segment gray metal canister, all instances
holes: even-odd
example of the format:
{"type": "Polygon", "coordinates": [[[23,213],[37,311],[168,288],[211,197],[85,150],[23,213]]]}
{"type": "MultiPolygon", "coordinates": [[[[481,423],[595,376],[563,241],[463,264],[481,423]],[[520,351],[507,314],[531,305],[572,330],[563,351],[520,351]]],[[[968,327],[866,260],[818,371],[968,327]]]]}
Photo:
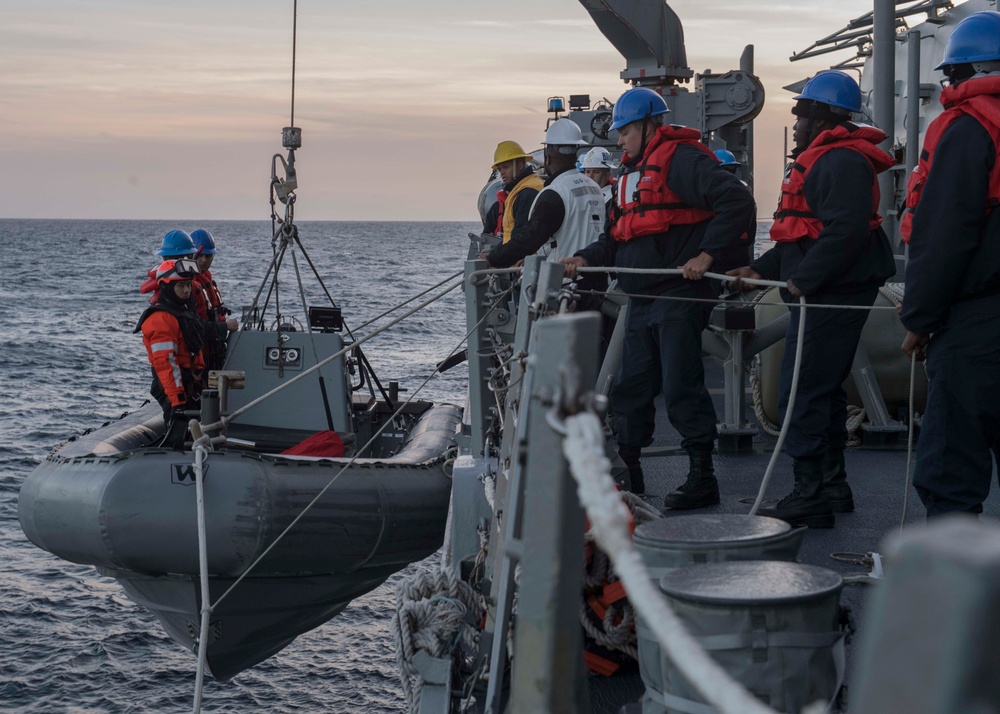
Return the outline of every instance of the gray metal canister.
{"type": "MultiPolygon", "coordinates": [[[[797,712],[817,701],[833,701],[844,679],[844,633],[840,630],[841,612],[839,597],[844,582],[836,572],[815,566],[796,563],[766,561],[701,564],[673,570],[660,579],[660,588],[680,620],[720,666],[767,705],[781,712],[797,712]]],[[[667,657],[661,658],[662,691],[648,688],[643,699],[643,714],[707,714],[713,711],[667,657]]]]}
{"type": "MultiPolygon", "coordinates": [[[[636,528],[632,540],[655,584],[667,573],[677,568],[695,564],[754,560],[795,561],[806,528],[793,528],[784,521],[766,517],[735,514],[695,514],[648,521],[636,528]]],[[[660,646],[652,633],[638,617],[636,626],[640,673],[647,690],[663,692],[662,669],[660,646]]],[[[665,711],[658,705],[653,705],[660,708],[643,709],[650,712],[665,711]]]]}

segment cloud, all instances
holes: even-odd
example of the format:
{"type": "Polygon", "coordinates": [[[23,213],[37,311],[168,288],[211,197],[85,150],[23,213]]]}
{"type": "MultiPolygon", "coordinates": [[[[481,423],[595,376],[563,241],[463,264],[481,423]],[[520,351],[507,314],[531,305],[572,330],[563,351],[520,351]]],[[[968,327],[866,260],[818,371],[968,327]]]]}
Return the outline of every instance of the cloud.
{"type": "MultiPolygon", "coordinates": [[[[0,34],[0,160],[21,167],[16,181],[4,176],[2,211],[7,215],[77,217],[162,217],[198,215],[222,218],[253,218],[264,214],[271,155],[280,149],[280,130],[290,120],[291,6],[263,0],[172,0],[168,3],[138,3],[125,0],[32,0],[5,11],[0,34]]],[[[614,99],[627,87],[618,77],[625,64],[577,0],[506,0],[503,4],[446,0],[381,0],[377,3],[299,3],[295,120],[302,128],[300,213],[313,218],[475,219],[475,202],[497,142],[508,137],[534,148],[543,137],[548,96],[578,94],[614,99]]],[[[684,26],[688,60],[693,69],[721,72],[737,67],[745,43],[756,43],[756,71],[766,86],[767,105],[756,123],[758,196],[769,194],[780,179],[782,137],[791,96],[780,88],[849,55],[842,53],[790,65],[786,58],[871,8],[869,0],[779,2],[670,0],[684,26]]]]}

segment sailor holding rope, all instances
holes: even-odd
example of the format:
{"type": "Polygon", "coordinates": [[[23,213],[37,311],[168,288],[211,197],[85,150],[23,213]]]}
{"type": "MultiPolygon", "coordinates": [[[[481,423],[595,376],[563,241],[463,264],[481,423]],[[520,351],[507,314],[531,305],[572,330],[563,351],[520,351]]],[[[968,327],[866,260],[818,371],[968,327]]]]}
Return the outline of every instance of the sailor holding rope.
{"type": "Polygon", "coordinates": [[[610,232],[563,261],[571,278],[579,267],[665,268],[682,269],[683,276],[619,274],[619,285],[631,296],[622,359],[611,393],[619,428],[619,454],[629,469],[633,492],[644,493],[644,478],[640,463],[641,448],[652,443],[656,395],[662,391],[671,423],[680,434],[691,465],[684,483],[665,497],[666,508],[691,509],[720,503],[711,453],[717,436],[715,409],[704,382],[700,340],[712,307],[708,302],[654,299],[661,296],[712,299],[717,296],[704,274],[718,257],[753,238],[746,233],[755,209],[753,196],[738,179],[722,168],[713,153],[700,142],[700,130],[663,124],[669,109],[662,95],[641,86],[626,91],[614,105],[612,129],[618,130],[624,170],[615,188],[610,232]]]}
{"type": "Polygon", "coordinates": [[[927,129],[919,163],[909,179],[908,211],[900,230],[909,240],[909,258],[901,319],[908,332],[902,347],[907,354],[927,361],[928,398],[917,449],[913,482],[930,518],[953,512],[980,514],[991,485],[994,458],[1000,457],[1000,259],[1000,163],[1000,13],[985,10],[966,17],[951,34],[940,66],[950,82],[939,98],[946,109],[927,129]]]}
{"type": "MultiPolygon", "coordinates": [[[[881,129],[850,122],[851,114],[861,112],[861,93],[857,83],[846,73],[833,70],[819,73],[808,81],[793,108],[795,148],[782,185],[780,201],[770,235],[776,246],[748,266],[727,273],[739,277],[787,280],[782,296],[790,305],[791,317],[786,335],[779,390],[779,412],[784,413],[789,402],[799,327],[798,298],[805,295],[810,303],[873,306],[880,288],[896,271],[892,250],[877,211],[880,196],[876,176],[896,163],[876,145],[886,139],[881,129]]],[[[785,452],[793,457],[794,489],[772,509],[759,509],[758,514],[812,527],[833,527],[836,512],[852,512],[854,504],[843,461],[846,441],[847,400],[842,384],[849,375],[868,311],[851,309],[809,310],[806,318],[798,388],[785,443],[785,452]]]]}

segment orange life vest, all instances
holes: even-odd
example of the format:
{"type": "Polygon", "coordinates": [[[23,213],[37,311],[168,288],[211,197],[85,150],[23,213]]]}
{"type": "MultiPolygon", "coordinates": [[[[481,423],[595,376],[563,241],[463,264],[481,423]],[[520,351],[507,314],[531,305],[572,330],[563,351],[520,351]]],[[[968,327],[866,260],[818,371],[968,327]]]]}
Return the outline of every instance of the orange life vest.
{"type": "MultiPolygon", "coordinates": [[[[671,226],[699,223],[715,216],[713,212],[692,207],[685,203],[668,187],[667,182],[671,163],[678,146],[689,145],[697,147],[718,162],[712,151],[700,143],[700,130],[674,125],[658,127],[649,142],[642,160],[632,171],[619,176],[615,191],[611,231],[613,238],[619,241],[627,241],[638,237],[666,232],[671,226]]],[[[622,161],[630,160],[627,154],[622,161]]]]}
{"type": "Polygon", "coordinates": [[[193,282],[193,294],[195,310],[201,320],[225,322],[227,314],[221,295],[209,271],[205,271],[194,276],[193,282]]]}
{"type": "Polygon", "coordinates": [[[496,194],[498,206],[498,211],[496,223],[493,232],[494,235],[502,235],[504,215],[504,208],[507,197],[507,192],[501,188],[496,194]]]}
{"type": "MultiPolygon", "coordinates": [[[[792,163],[782,184],[779,203],[770,232],[771,240],[777,242],[794,242],[804,238],[816,239],[823,229],[823,224],[807,203],[805,196],[805,183],[809,173],[821,156],[833,149],[844,148],[852,149],[867,158],[877,175],[894,165],[894,160],[875,145],[886,139],[885,133],[876,127],[856,125],[848,122],[822,132],[792,163]]],[[[878,182],[873,180],[869,229],[874,230],[881,224],[882,218],[878,213],[880,194],[878,182]]]]}
{"type": "Polygon", "coordinates": [[[988,214],[1000,201],[1000,100],[1000,77],[990,76],[970,79],[956,86],[949,86],[941,93],[940,100],[946,110],[929,125],[918,161],[907,182],[907,197],[899,231],[904,241],[908,244],[912,230],[913,214],[918,204],[933,162],[937,146],[948,127],[961,116],[967,114],[977,119],[990,135],[997,153],[996,159],[989,178],[988,193],[984,211],[988,214]]]}

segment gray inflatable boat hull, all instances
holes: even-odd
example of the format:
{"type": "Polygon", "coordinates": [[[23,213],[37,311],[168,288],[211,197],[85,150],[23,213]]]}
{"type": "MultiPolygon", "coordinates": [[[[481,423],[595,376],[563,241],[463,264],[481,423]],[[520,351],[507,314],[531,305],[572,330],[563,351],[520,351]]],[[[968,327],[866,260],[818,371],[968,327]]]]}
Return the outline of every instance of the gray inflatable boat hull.
{"type": "MultiPolygon", "coordinates": [[[[421,416],[398,455],[385,459],[359,459],[346,469],[310,510],[213,613],[207,661],[214,676],[223,680],[279,651],[295,637],[335,616],[354,598],[372,590],[394,572],[435,552],[442,543],[450,494],[450,479],[444,471],[444,453],[453,446],[461,420],[461,408],[436,404],[421,416]]],[[[152,611],[174,639],[192,649],[198,633],[200,600],[196,500],[192,453],[145,447],[124,453],[94,454],[93,444],[108,444],[106,430],[147,430],[139,418],[107,426],[88,437],[91,446],[71,443],[56,451],[25,480],[18,499],[21,527],[33,543],[65,560],[92,565],[119,580],[132,599],[152,611]]],[[[209,454],[205,476],[208,564],[213,602],[263,553],[350,459],[288,457],[223,450],[209,454]]]]}

